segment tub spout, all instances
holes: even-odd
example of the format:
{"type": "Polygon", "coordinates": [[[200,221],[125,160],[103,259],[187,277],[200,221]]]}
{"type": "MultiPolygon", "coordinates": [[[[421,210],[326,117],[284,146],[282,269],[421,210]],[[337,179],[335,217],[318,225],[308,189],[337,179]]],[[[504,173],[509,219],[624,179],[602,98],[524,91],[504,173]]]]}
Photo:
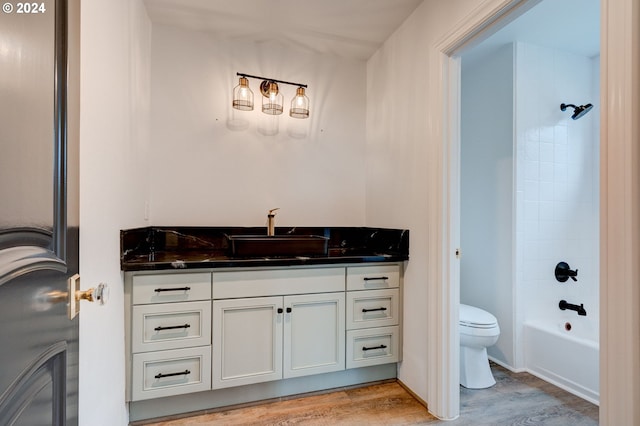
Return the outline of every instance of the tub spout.
{"type": "Polygon", "coordinates": [[[572,310],[576,311],[579,316],[586,316],[587,314],[586,310],[584,308],[583,304],[578,305],[569,303],[565,300],[561,300],[559,303],[559,309],[564,310],[572,310]]]}

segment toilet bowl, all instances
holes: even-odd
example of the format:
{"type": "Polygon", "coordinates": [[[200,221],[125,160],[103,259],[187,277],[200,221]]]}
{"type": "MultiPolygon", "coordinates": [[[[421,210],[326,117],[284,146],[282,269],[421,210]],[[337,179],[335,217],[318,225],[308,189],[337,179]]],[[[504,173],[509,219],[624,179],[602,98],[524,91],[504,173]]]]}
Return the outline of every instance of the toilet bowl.
{"type": "Polygon", "coordinates": [[[490,368],[486,348],[493,345],[497,342],[500,332],[499,326],[496,318],[488,312],[476,307],[460,304],[459,311],[460,357],[460,384],[466,388],[479,389],[491,387],[496,383],[490,368]]]}

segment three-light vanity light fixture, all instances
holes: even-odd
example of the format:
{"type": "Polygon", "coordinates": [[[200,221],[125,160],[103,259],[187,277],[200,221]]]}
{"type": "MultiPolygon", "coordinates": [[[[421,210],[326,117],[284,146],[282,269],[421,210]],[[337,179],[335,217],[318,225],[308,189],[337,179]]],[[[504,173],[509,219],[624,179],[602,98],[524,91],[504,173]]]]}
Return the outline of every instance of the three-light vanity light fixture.
{"type": "Polygon", "coordinates": [[[263,96],[262,103],[262,112],[271,115],[279,115],[283,113],[284,100],[283,96],[278,87],[278,83],[297,86],[296,94],[292,100],[289,115],[294,118],[299,118],[303,119],[309,117],[309,99],[305,94],[305,89],[308,85],[240,73],[236,73],[239,77],[239,83],[234,89],[232,106],[236,109],[246,111],[251,111],[254,107],[254,97],[253,93],[249,87],[248,79],[250,78],[262,80],[260,87],[260,92],[263,96]]]}

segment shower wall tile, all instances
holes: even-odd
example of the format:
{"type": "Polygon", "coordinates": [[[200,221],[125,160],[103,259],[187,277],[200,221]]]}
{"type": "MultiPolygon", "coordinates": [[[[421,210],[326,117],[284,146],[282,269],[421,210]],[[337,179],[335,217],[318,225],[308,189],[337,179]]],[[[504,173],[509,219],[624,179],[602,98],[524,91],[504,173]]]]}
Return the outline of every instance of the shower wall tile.
{"type": "MultiPolygon", "coordinates": [[[[569,209],[570,203],[566,200],[563,201],[553,202],[554,214],[553,220],[563,221],[567,221],[567,218],[573,215],[573,208],[569,209]]],[[[568,221],[569,223],[572,221],[568,221]]]]}
{"type": "Polygon", "coordinates": [[[526,258],[537,259],[540,255],[540,242],[536,240],[530,241],[524,241],[521,245],[522,251],[522,255],[526,258]]]}
{"type": "Polygon", "coordinates": [[[554,201],[558,202],[562,202],[569,199],[569,194],[567,188],[567,183],[555,182],[554,185],[554,201]]]}
{"type": "MultiPolygon", "coordinates": [[[[548,125],[544,125],[540,127],[540,142],[549,143],[553,143],[554,141],[554,127],[548,125]]],[[[543,122],[545,121],[547,120],[543,120],[543,122]]]]}
{"type": "Polygon", "coordinates": [[[540,169],[539,165],[537,161],[527,161],[523,162],[524,174],[524,179],[529,180],[540,180],[540,169]]]}
{"type": "Polygon", "coordinates": [[[524,184],[524,196],[525,202],[532,201],[539,202],[539,194],[540,182],[536,180],[526,180],[524,184]]]}
{"type": "Polygon", "coordinates": [[[592,307],[589,314],[597,315],[599,278],[598,255],[599,139],[599,131],[596,108],[586,116],[578,120],[571,120],[571,108],[563,112],[560,108],[560,103],[584,104],[590,102],[597,106],[599,97],[598,84],[592,82],[597,76],[597,60],[525,43],[516,43],[515,82],[516,100],[514,122],[518,129],[515,155],[516,173],[516,186],[522,193],[515,199],[515,250],[524,273],[517,270],[515,276],[517,293],[527,301],[522,306],[524,320],[558,313],[557,302],[564,299],[592,307]],[[554,279],[555,264],[564,260],[579,271],[578,283],[560,284],[554,279]]]}
{"type": "Polygon", "coordinates": [[[524,220],[530,222],[539,222],[540,218],[539,213],[539,203],[536,201],[525,201],[524,206],[524,220]]]}
{"type": "Polygon", "coordinates": [[[524,241],[537,241],[539,238],[539,229],[540,221],[524,221],[524,220],[517,224],[518,228],[523,227],[523,235],[524,241]]]}
{"type": "Polygon", "coordinates": [[[538,159],[542,162],[553,162],[554,160],[554,144],[551,142],[543,142],[541,138],[541,140],[539,150],[540,154],[538,159]]]}
{"type": "MultiPolygon", "coordinates": [[[[527,120],[523,118],[522,123],[518,123],[522,126],[526,128],[525,137],[527,141],[532,141],[538,143],[540,139],[540,133],[539,128],[536,127],[536,122],[539,120],[534,120],[532,117],[527,120]],[[527,123],[528,120],[531,123],[527,123]]],[[[535,96],[535,94],[531,94],[528,96],[535,96]]],[[[536,145],[535,149],[537,150],[538,148],[536,145]]],[[[526,95],[521,96],[526,98],[526,95]]]]}
{"type": "Polygon", "coordinates": [[[530,139],[528,138],[525,145],[525,160],[530,162],[539,161],[540,157],[540,143],[539,139],[530,139]]]}
{"type": "MultiPolygon", "coordinates": [[[[540,201],[538,207],[539,213],[539,217],[541,221],[547,221],[555,219],[555,203],[548,201],[540,201]]],[[[525,208],[526,210],[526,205],[525,208]]]]}
{"type": "Polygon", "coordinates": [[[539,162],[539,180],[542,182],[554,182],[554,162],[539,162]]]}
{"type": "Polygon", "coordinates": [[[566,164],[562,164],[554,163],[553,168],[554,166],[554,172],[553,170],[554,177],[554,181],[558,182],[565,183],[567,182],[568,172],[568,167],[566,164]]]}
{"type": "MultiPolygon", "coordinates": [[[[541,242],[541,247],[539,260],[544,261],[544,268],[548,271],[554,271],[555,265],[558,263],[555,260],[565,255],[568,248],[568,243],[565,241],[561,241],[557,239],[546,239],[541,242]]],[[[553,280],[549,280],[548,274],[546,277],[548,281],[553,283],[553,280]]]]}
{"type": "Polygon", "coordinates": [[[553,146],[553,150],[554,162],[557,164],[567,164],[568,160],[567,151],[567,145],[565,144],[559,144],[555,143],[553,146]]]}
{"type": "Polygon", "coordinates": [[[568,139],[567,126],[563,124],[559,124],[554,127],[554,143],[559,144],[566,144],[568,139]]]}
{"type": "Polygon", "coordinates": [[[554,201],[554,182],[540,182],[540,187],[539,198],[540,202],[550,202],[554,201]]]}

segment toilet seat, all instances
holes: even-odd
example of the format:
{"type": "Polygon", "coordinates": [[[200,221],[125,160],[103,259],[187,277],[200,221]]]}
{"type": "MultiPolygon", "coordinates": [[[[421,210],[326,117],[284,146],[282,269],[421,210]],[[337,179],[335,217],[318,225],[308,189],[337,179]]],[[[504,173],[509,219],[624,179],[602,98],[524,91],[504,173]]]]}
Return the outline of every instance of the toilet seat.
{"type": "Polygon", "coordinates": [[[481,389],[492,386],[496,383],[491,371],[488,359],[487,348],[496,344],[500,334],[500,330],[496,317],[482,309],[460,303],[459,308],[460,366],[460,384],[466,388],[481,389]]]}
{"type": "Polygon", "coordinates": [[[465,327],[485,329],[489,329],[497,327],[498,324],[495,316],[488,312],[478,308],[463,304],[459,304],[459,325],[465,327]]]}

